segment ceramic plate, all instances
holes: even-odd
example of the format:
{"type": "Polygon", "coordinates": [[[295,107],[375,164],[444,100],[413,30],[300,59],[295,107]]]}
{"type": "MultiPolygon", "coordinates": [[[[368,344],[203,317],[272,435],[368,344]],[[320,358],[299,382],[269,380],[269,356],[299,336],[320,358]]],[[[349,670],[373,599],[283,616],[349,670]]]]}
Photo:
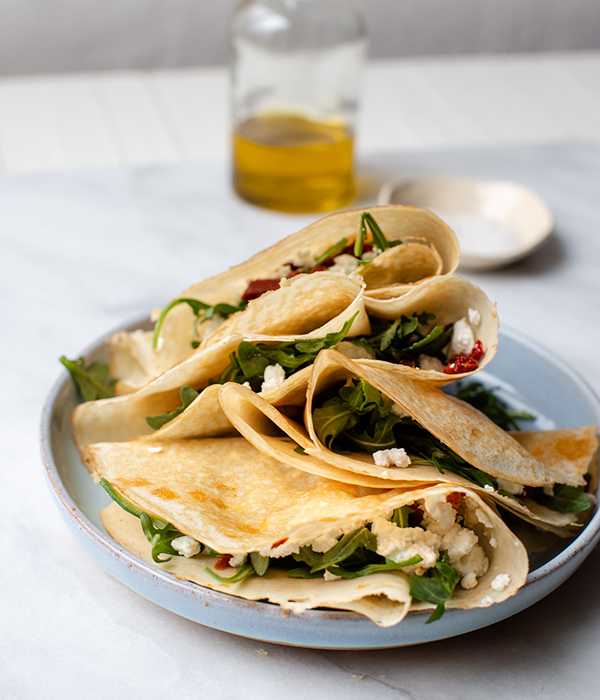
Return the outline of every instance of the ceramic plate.
{"type": "Polygon", "coordinates": [[[431,176],[402,182],[387,182],[380,188],[378,204],[399,204],[425,208],[431,210],[441,218],[455,231],[461,247],[460,269],[482,270],[497,268],[513,263],[529,255],[539,248],[550,236],[554,225],[552,213],[546,203],[532,190],[516,182],[487,180],[450,176],[431,176]]]}
{"type": "MultiPolygon", "coordinates": [[[[267,603],[247,601],[179,580],[129,553],[109,537],[101,523],[99,513],[110,501],[101,487],[93,483],[79,458],[70,432],[70,417],[78,398],[71,378],[65,371],[48,396],[42,419],[42,452],[52,493],[63,518],[75,536],[100,565],[118,580],[148,599],[184,617],[210,627],[267,642],[318,648],[345,649],[369,649],[411,645],[451,637],[484,627],[519,612],[551,592],[576,570],[600,538],[600,510],[596,513],[584,531],[574,540],[564,541],[542,554],[532,555],[527,583],[515,597],[485,609],[447,611],[439,621],[425,626],[429,613],[410,613],[398,626],[381,629],[367,619],[353,613],[315,610],[299,615],[287,613],[277,606],[267,603]]],[[[488,371],[477,376],[485,385],[498,388],[499,395],[513,407],[531,409],[536,415],[535,421],[527,421],[527,429],[545,429],[600,424],[600,403],[586,384],[558,358],[513,331],[502,330],[500,335],[499,350],[488,371]]],[[[88,361],[106,358],[103,339],[84,353],[88,361]]]]}

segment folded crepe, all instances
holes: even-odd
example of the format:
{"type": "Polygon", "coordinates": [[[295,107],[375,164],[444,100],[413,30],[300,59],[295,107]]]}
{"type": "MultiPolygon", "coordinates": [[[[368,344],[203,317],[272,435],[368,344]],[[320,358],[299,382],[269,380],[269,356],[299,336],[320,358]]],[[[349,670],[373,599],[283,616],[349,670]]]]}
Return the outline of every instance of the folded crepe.
{"type": "MultiPolygon", "coordinates": [[[[212,306],[219,304],[238,305],[252,281],[270,281],[264,288],[273,289],[280,279],[300,270],[313,268],[319,257],[346,239],[347,243],[334,252],[341,253],[346,246],[352,245],[359,234],[363,212],[372,213],[388,241],[404,241],[385,250],[359,269],[366,282],[368,295],[379,298],[393,296],[430,277],[452,274],[458,266],[460,254],[456,236],[445,223],[428,210],[391,205],[337,213],[324,218],[227,271],[189,287],[178,298],[198,300],[212,306]]],[[[192,309],[185,303],[174,307],[165,318],[160,334],[159,347],[152,349],[152,332],[119,333],[111,339],[111,374],[122,379],[122,389],[139,388],[181,361],[189,352],[191,342],[204,340],[214,330],[218,314],[209,322],[198,325],[192,309]]],[[[349,268],[343,261],[335,266],[344,272],[349,268]]],[[[332,254],[325,264],[330,265],[336,256],[332,254]]]]}
{"type": "MultiPolygon", "coordinates": [[[[190,413],[211,416],[194,438],[231,434],[230,422],[221,411],[212,382],[223,383],[228,377],[227,368],[244,343],[246,360],[236,381],[250,383],[273,405],[305,405],[311,360],[303,349],[299,356],[309,358],[301,364],[282,367],[283,360],[275,350],[267,357],[256,350],[256,346],[276,349],[280,344],[301,341],[314,353],[321,347],[335,347],[347,354],[381,359],[422,365],[395,364],[396,371],[438,385],[469,376],[487,365],[495,355],[498,339],[498,321],[495,307],[478,287],[458,277],[442,277],[427,281],[401,296],[371,304],[365,299],[362,281],[336,274],[324,272],[292,278],[288,284],[253,301],[245,311],[228,320],[197,349],[176,366],[136,392],[78,406],[73,415],[74,436],[85,463],[90,465],[84,446],[95,442],[127,440],[152,432],[146,417],[168,415],[182,405],[181,389],[186,386],[201,392],[187,411],[162,429],[170,439],[179,437],[177,423],[191,420],[190,413]],[[477,342],[483,353],[472,369],[446,374],[444,368],[453,368],[451,348],[455,345],[456,329],[468,330],[468,352],[477,342]],[[423,340],[414,340],[418,319],[423,320],[423,340]],[[267,370],[277,374],[274,382],[265,382],[267,370]],[[267,365],[254,377],[253,372],[257,362],[267,365]],[[306,343],[318,339],[329,340],[323,345],[306,343]]],[[[370,358],[366,363],[384,372],[390,361],[370,358]]]]}
{"type": "MultiPolygon", "coordinates": [[[[441,603],[419,592],[437,575],[456,585],[446,607],[467,608],[484,607],[509,598],[525,581],[528,566],[525,549],[490,506],[468,488],[447,484],[413,490],[364,488],[312,475],[268,457],[242,438],[162,441],[143,439],[122,443],[106,443],[89,446],[96,470],[128,503],[130,511],[140,515],[140,510],[169,524],[172,539],[155,556],[160,567],[178,577],[246,599],[270,601],[296,613],[318,606],[359,612],[383,627],[396,624],[412,609],[433,609],[441,603]],[[179,538],[185,536],[202,545],[211,556],[193,554],[197,547],[162,564],[163,554],[186,550],[179,538]]],[[[113,538],[142,559],[152,562],[152,547],[141,534],[140,520],[112,505],[102,513],[103,522],[113,538]]]]}
{"type": "Polygon", "coordinates": [[[285,415],[242,386],[225,385],[219,395],[219,401],[234,427],[260,450],[310,472],[318,466],[318,473],[350,483],[396,487],[438,482],[457,483],[478,491],[524,519],[565,536],[572,532],[568,527],[576,522],[578,513],[592,505],[584,488],[596,471],[598,448],[597,427],[521,433],[507,433],[470,405],[424,383],[414,381],[390,368],[383,372],[363,361],[354,362],[334,351],[321,352],[313,367],[304,417],[305,426],[285,415]],[[388,404],[381,422],[372,426],[370,435],[354,435],[351,444],[342,445],[343,453],[330,449],[336,445],[329,439],[351,413],[347,405],[330,406],[315,419],[314,409],[320,394],[361,377],[376,393],[375,399],[388,404]],[[411,436],[414,432],[417,437],[417,452],[411,436]],[[326,463],[334,470],[327,475],[326,463]],[[406,436],[403,449],[403,431],[406,436]]]}

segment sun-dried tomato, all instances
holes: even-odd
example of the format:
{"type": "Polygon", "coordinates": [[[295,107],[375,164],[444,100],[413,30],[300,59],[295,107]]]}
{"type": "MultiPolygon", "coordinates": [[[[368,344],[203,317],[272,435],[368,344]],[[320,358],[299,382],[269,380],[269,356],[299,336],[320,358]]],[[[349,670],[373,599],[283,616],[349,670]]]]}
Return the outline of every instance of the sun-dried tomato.
{"type": "Polygon", "coordinates": [[[458,508],[462,502],[463,498],[464,498],[464,494],[460,492],[452,492],[446,496],[446,501],[451,504],[454,508],[458,508]]]}
{"type": "Polygon", "coordinates": [[[250,282],[246,290],[242,296],[242,300],[249,301],[258,298],[268,291],[270,291],[278,289],[280,285],[280,279],[257,279],[250,282]]]}
{"type": "Polygon", "coordinates": [[[228,568],[232,555],[227,554],[219,557],[217,561],[213,567],[218,570],[222,570],[228,568]]]}
{"type": "Polygon", "coordinates": [[[472,350],[470,354],[471,357],[479,362],[482,358],[485,352],[481,340],[477,340],[474,345],[472,350]]]}
{"type": "Polygon", "coordinates": [[[288,540],[288,538],[285,538],[277,542],[272,545],[271,549],[274,549],[281,545],[285,544],[288,540]]]}
{"type": "Polygon", "coordinates": [[[400,359],[400,364],[414,368],[416,367],[416,365],[415,361],[408,359],[402,359],[401,361],[400,359]]]}
{"type": "Polygon", "coordinates": [[[444,369],[444,374],[458,374],[475,371],[479,366],[479,362],[485,353],[483,346],[479,339],[474,345],[472,351],[467,355],[458,355],[452,358],[449,364],[444,369]]]}

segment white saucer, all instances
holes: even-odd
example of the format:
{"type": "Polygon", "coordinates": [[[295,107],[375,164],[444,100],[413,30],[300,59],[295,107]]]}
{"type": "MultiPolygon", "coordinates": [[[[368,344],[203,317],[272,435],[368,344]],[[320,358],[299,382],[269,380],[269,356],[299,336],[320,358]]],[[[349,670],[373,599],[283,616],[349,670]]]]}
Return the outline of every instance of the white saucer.
{"type": "Polygon", "coordinates": [[[434,212],[455,231],[461,247],[461,268],[475,270],[491,269],[507,265],[525,257],[541,246],[550,235],[554,224],[553,217],[547,205],[535,192],[517,183],[508,181],[492,181],[450,176],[431,176],[412,180],[388,182],[382,186],[379,193],[378,204],[400,204],[425,208],[434,212]]]}

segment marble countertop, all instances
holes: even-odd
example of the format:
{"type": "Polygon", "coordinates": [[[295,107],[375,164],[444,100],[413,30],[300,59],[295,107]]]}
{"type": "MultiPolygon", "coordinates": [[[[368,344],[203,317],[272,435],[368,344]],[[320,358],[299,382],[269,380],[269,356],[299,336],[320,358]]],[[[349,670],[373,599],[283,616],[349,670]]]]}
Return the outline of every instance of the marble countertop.
{"type": "MultiPolygon", "coordinates": [[[[0,501],[5,533],[0,578],[5,601],[0,612],[0,696],[9,699],[107,698],[133,694],[150,699],[199,696],[222,700],[237,696],[267,700],[284,697],[413,699],[562,698],[575,691],[579,700],[597,698],[600,642],[600,551],[596,549],[576,574],[554,593],[514,618],[458,638],[410,648],[363,652],[322,651],[274,646],[205,628],[154,605],[110,577],[75,541],[55,509],[42,475],[38,443],[39,417],[45,397],[59,372],[58,355],[75,356],[94,339],[164,303],[192,282],[218,272],[301,227],[311,218],[265,212],[234,199],[224,164],[208,163],[60,174],[16,175],[0,179],[0,240],[4,273],[0,276],[3,382],[0,501]]],[[[549,243],[532,257],[501,271],[464,275],[481,286],[498,307],[501,321],[558,353],[600,393],[599,353],[600,251],[600,151],[597,147],[560,145],[463,151],[398,152],[367,156],[362,162],[363,202],[374,202],[378,185],[388,178],[438,172],[514,179],[531,186],[547,200],[556,218],[555,233],[549,243]]]]}

